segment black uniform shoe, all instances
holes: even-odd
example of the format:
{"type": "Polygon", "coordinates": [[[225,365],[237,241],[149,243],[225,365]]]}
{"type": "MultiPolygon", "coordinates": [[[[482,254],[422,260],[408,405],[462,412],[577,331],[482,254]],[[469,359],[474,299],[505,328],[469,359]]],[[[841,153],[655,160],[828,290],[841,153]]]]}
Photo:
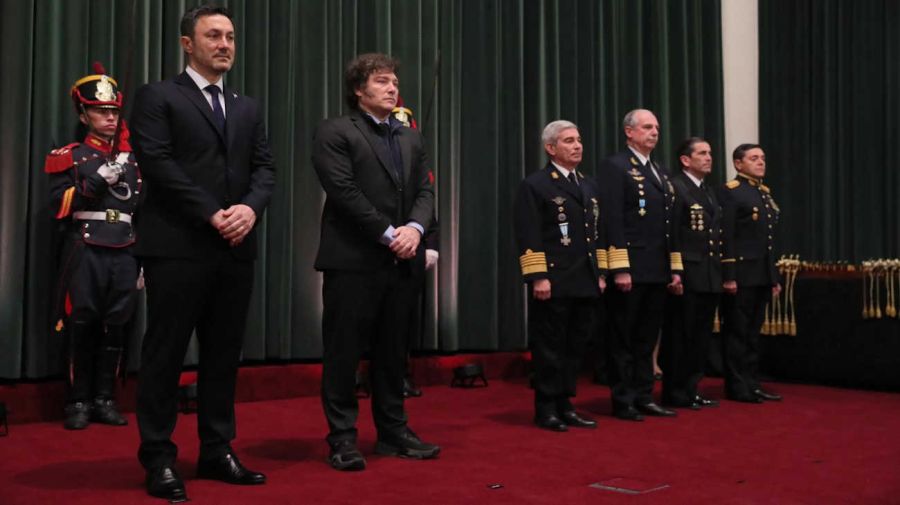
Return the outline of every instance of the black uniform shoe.
{"type": "Polygon", "coordinates": [[[91,409],[88,403],[79,401],[67,405],[64,410],[65,414],[64,428],[68,430],[80,430],[86,428],[89,424],[91,413],[91,409]]]}
{"type": "Polygon", "coordinates": [[[417,388],[409,377],[404,377],[403,382],[403,394],[404,398],[415,397],[421,397],[422,393],[421,389],[417,388]]]}
{"type": "Polygon", "coordinates": [[[763,403],[763,399],[761,397],[754,395],[748,396],[730,395],[725,396],[730,400],[744,403],[748,403],[759,404],[763,403]]]}
{"type": "Polygon", "coordinates": [[[589,417],[583,415],[579,415],[575,410],[563,412],[562,419],[565,424],[572,427],[593,429],[597,427],[597,422],[589,417]]]}
{"type": "Polygon", "coordinates": [[[548,414],[546,415],[536,415],[534,419],[535,425],[541,428],[557,432],[564,432],[568,431],[568,426],[561,418],[553,414],[548,414]]]}
{"type": "Polygon", "coordinates": [[[96,398],[93,403],[91,413],[91,420],[99,423],[117,426],[123,426],[128,424],[126,419],[118,412],[115,401],[111,399],[100,398],[96,398]]]}
{"type": "Polygon", "coordinates": [[[700,410],[701,406],[695,399],[693,400],[681,400],[679,401],[663,400],[662,404],[664,407],[679,408],[687,408],[693,410],[700,410]]]}
{"type": "Polygon", "coordinates": [[[764,400],[771,401],[782,401],[782,396],[778,394],[766,391],[760,388],[761,389],[755,389],[752,393],[756,396],[764,400]]]}
{"type": "Polygon", "coordinates": [[[146,477],[146,486],[148,494],[155,497],[166,499],[173,503],[187,501],[186,489],[183,482],[173,467],[169,466],[164,466],[147,472],[146,477]]]}
{"type": "Polygon", "coordinates": [[[698,394],[694,399],[694,403],[695,403],[702,407],[717,407],[720,405],[719,401],[711,399],[706,398],[698,394]]]}
{"type": "Polygon", "coordinates": [[[643,415],[636,409],[631,406],[620,408],[614,408],[613,412],[613,416],[619,419],[630,421],[643,421],[644,419],[643,415]]]}
{"type": "Polygon", "coordinates": [[[266,477],[264,474],[250,470],[243,466],[238,459],[233,453],[225,453],[227,454],[215,458],[198,460],[197,469],[197,477],[201,479],[207,479],[216,480],[231,484],[240,485],[257,485],[266,483],[266,477]]]}
{"type": "Polygon", "coordinates": [[[354,442],[349,440],[342,440],[332,445],[329,457],[329,463],[333,468],[343,471],[360,471],[365,469],[366,465],[366,461],[354,442]]]}
{"type": "Polygon", "coordinates": [[[678,414],[673,410],[668,409],[664,408],[653,402],[650,402],[645,404],[636,406],[637,410],[645,415],[661,417],[674,417],[678,414]]]}
{"type": "Polygon", "coordinates": [[[424,442],[408,427],[403,429],[400,433],[384,436],[380,435],[376,443],[375,450],[377,454],[410,458],[419,459],[431,459],[437,457],[440,452],[440,447],[436,445],[424,442]]]}

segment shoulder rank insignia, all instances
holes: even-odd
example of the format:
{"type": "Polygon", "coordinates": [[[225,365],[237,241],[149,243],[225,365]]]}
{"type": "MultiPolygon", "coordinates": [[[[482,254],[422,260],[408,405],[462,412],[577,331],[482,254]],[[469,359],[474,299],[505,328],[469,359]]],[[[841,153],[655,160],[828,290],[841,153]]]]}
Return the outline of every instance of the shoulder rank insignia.
{"type": "Polygon", "coordinates": [[[631,156],[630,159],[631,164],[636,167],[640,165],[639,164],[635,157],[631,156]]]}
{"type": "Polygon", "coordinates": [[[71,150],[80,144],[76,142],[54,150],[49,153],[45,159],[44,171],[47,173],[56,173],[64,171],[73,166],[74,162],[71,150]]]}
{"type": "Polygon", "coordinates": [[[763,184],[760,184],[759,187],[760,190],[765,193],[770,193],[770,188],[763,184]]]}
{"type": "Polygon", "coordinates": [[[740,181],[736,179],[729,181],[725,184],[728,189],[733,189],[737,188],[740,184],[740,181]]]}
{"type": "Polygon", "coordinates": [[[551,178],[552,178],[555,180],[559,178],[559,176],[556,170],[555,170],[550,173],[551,178]]]}

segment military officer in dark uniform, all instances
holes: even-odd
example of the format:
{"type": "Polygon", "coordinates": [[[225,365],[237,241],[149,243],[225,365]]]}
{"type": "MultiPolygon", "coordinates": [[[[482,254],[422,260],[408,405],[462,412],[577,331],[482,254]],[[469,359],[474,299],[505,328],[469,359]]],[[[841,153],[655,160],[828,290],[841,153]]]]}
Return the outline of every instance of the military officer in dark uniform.
{"type": "Polygon", "coordinates": [[[610,325],[610,379],[613,415],[623,420],[642,421],[644,415],[661,416],[676,416],[675,412],[653,402],[652,390],[654,384],[652,354],[662,323],[667,288],[676,294],[682,289],[680,274],[683,268],[680,253],[671,249],[668,233],[668,217],[673,198],[673,190],[665,170],[649,158],[658,140],[659,126],[655,115],[650,110],[638,109],[626,114],[623,123],[628,148],[600,162],[597,179],[602,191],[607,220],[609,271],[616,287],[608,293],[610,325]]]}
{"type": "Polygon", "coordinates": [[[731,400],[760,404],[763,400],[780,401],[782,396],[763,390],[758,378],[759,348],[759,336],[770,294],[778,294],[781,290],[773,249],[774,233],[779,217],[779,209],[771,195],[769,188],[761,183],[766,171],[765,154],[761,146],[754,144],[742,144],[733,151],[733,160],[738,176],[720,188],[719,198],[723,211],[723,232],[724,252],[722,261],[723,269],[723,353],[726,396],[731,400]]]}
{"type": "Polygon", "coordinates": [[[57,324],[57,332],[68,326],[70,390],[64,425],[68,429],[83,429],[92,421],[113,425],[128,424],[118,411],[114,399],[114,384],[118,369],[122,365],[125,327],[134,311],[138,266],[130,248],[135,240],[131,222],[139,200],[141,178],[127,139],[127,130],[120,118],[122,99],[116,80],[106,74],[101,65],[95,64],[94,73],[79,80],[72,86],[71,95],[80,121],[86,131],[84,140],[53,151],[46,157],[45,170],[49,175],[52,210],[56,219],[65,222],[66,235],[61,265],[57,307],[63,316],[57,324]]]}
{"type": "Polygon", "coordinates": [[[691,137],[679,146],[677,153],[682,170],[670,179],[675,192],[675,202],[672,208],[670,232],[674,249],[680,251],[683,262],[683,295],[670,297],[667,308],[666,329],[660,351],[661,363],[664,370],[662,400],[665,406],[696,408],[718,406],[718,402],[701,396],[697,387],[704,374],[704,368],[712,334],[714,317],[722,287],[720,245],[721,209],[713,191],[704,180],[711,172],[712,165],[711,146],[703,138],[691,137]]]}
{"type": "Polygon", "coordinates": [[[535,399],[535,422],[539,427],[555,431],[567,431],[568,427],[595,428],[597,422],[575,411],[570,399],[576,395],[576,380],[583,349],[591,333],[596,300],[605,288],[605,239],[601,235],[601,207],[598,187],[576,170],[582,158],[582,145],[577,126],[571,122],[559,120],[548,124],[543,131],[542,140],[550,161],[545,168],[526,177],[520,186],[515,203],[515,228],[523,277],[529,288],[528,327],[533,360],[535,399]]]}

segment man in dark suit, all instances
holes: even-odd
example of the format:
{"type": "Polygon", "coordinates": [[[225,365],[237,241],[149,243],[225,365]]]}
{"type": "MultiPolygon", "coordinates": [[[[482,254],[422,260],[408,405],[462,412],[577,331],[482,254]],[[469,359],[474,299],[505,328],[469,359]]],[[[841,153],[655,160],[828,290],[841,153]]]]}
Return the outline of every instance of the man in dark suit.
{"type": "Polygon", "coordinates": [[[781,290],[773,249],[775,228],[778,222],[780,211],[772,196],[769,188],[762,183],[766,170],[765,153],[758,144],[742,144],[733,151],[733,162],[738,175],[719,189],[719,197],[723,210],[723,288],[725,293],[722,304],[723,326],[723,362],[726,396],[732,400],[750,403],[760,403],[764,400],[779,401],[781,396],[763,389],[758,379],[759,357],[759,336],[765,315],[765,308],[771,295],[777,295],[781,290]]]}
{"type": "Polygon", "coordinates": [[[141,444],[138,456],[147,473],[147,491],[152,495],[169,499],[185,499],[185,486],[175,470],[177,448],[171,440],[177,414],[176,394],[183,360],[192,332],[196,329],[200,348],[198,382],[198,430],[201,444],[197,476],[237,484],[263,484],[266,476],[242,467],[229,442],[235,437],[234,392],[253,278],[257,239],[254,227],[268,203],[276,180],[259,103],[223,85],[223,76],[231,67],[235,56],[234,29],[227,9],[205,5],[185,12],[181,22],[181,44],[189,62],[185,72],[172,79],[146,85],[137,92],[133,115],[134,145],[146,185],[145,212],[139,217],[137,253],[143,260],[148,296],[149,321],[142,348],[137,407],[141,444]]]}
{"type": "Polygon", "coordinates": [[[623,420],[642,421],[644,415],[661,416],[675,416],[675,412],[660,406],[653,401],[652,391],[654,382],[652,355],[661,327],[667,288],[676,293],[682,289],[680,274],[682,269],[680,253],[671,250],[668,238],[668,216],[673,197],[671,185],[664,170],[649,157],[658,140],[659,126],[655,115],[648,110],[638,109],[627,113],[623,121],[627,149],[602,161],[597,178],[606,208],[609,270],[616,286],[608,294],[610,325],[610,379],[613,415],[623,420]]]}
{"type": "Polygon", "coordinates": [[[597,185],[576,170],[584,154],[578,127],[569,121],[558,120],[547,124],[542,135],[542,141],[550,160],[545,168],[526,177],[520,185],[515,204],[515,231],[519,250],[522,275],[530,290],[528,317],[529,339],[533,362],[533,382],[535,393],[535,425],[553,431],[565,432],[569,427],[596,428],[596,422],[583,414],[578,414],[571,402],[576,393],[576,381],[585,345],[591,333],[596,302],[605,287],[606,256],[604,239],[601,235],[601,207],[597,185]]]}
{"type": "Polygon", "coordinates": [[[392,115],[398,96],[397,60],[382,54],[362,54],[349,63],[345,75],[345,92],[350,114],[322,122],[315,132],[312,161],[326,195],[316,269],[324,273],[323,296],[323,360],[322,401],[329,428],[330,464],[337,470],[363,470],[367,462],[356,446],[358,405],[354,389],[356,368],[368,340],[371,345],[372,409],[378,436],[375,453],[421,459],[437,457],[440,447],[422,441],[408,426],[403,404],[403,379],[405,375],[411,316],[424,274],[425,256],[422,236],[432,222],[434,194],[428,171],[423,137],[415,130],[405,126],[392,115]]]}
{"type": "Polygon", "coordinates": [[[715,313],[722,288],[720,243],[721,210],[714,193],[703,180],[710,174],[712,165],[711,147],[703,138],[691,137],[679,146],[677,153],[682,170],[670,179],[675,192],[675,201],[672,208],[670,233],[674,249],[681,252],[683,263],[683,295],[669,297],[667,309],[666,328],[660,350],[661,363],[664,370],[662,399],[664,406],[696,408],[717,406],[718,402],[701,396],[697,387],[704,374],[704,368],[709,349],[715,313]]]}

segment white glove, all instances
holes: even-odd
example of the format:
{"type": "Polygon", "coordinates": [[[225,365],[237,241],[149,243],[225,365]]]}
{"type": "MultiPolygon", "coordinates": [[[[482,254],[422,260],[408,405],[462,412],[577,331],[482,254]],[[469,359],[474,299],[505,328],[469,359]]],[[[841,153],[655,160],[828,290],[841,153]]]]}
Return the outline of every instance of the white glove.
{"type": "Polygon", "coordinates": [[[124,173],[124,169],[118,164],[111,164],[107,163],[98,168],[97,172],[109,185],[113,185],[119,180],[120,176],[124,173]]]}
{"type": "Polygon", "coordinates": [[[432,269],[437,263],[439,258],[439,251],[431,249],[426,249],[425,254],[425,269],[428,270],[432,269]]]}

